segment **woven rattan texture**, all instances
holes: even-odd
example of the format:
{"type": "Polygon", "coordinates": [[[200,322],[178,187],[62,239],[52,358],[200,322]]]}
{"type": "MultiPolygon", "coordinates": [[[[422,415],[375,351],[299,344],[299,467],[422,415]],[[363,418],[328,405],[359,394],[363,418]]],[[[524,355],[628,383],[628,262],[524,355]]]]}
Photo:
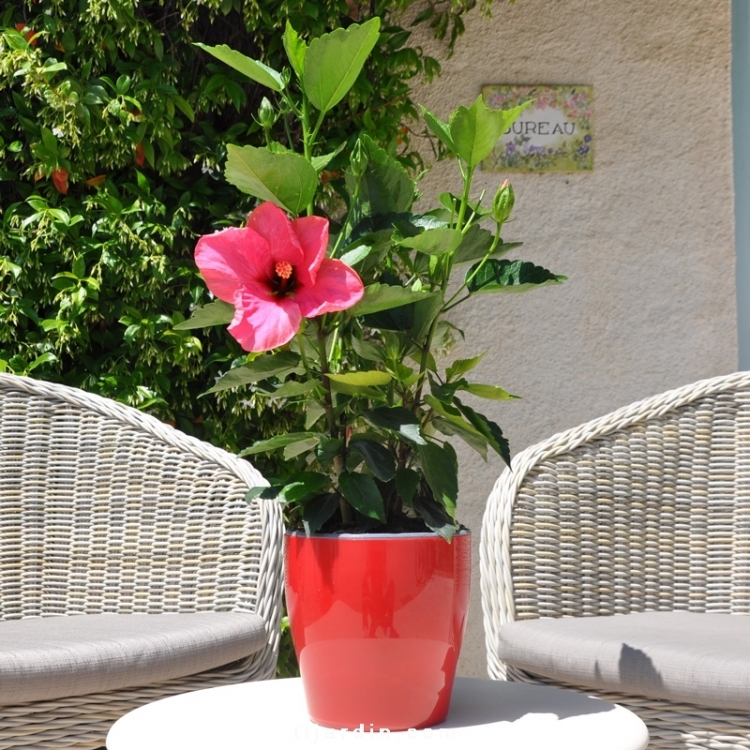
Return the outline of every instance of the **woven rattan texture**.
{"type": "MultiPolygon", "coordinates": [[[[654,610],[688,610],[750,615],[750,373],[736,373],[687,386],[637,403],[533,446],[514,458],[512,472],[505,471],[491,493],[484,518],[480,554],[482,596],[490,677],[504,679],[507,669],[496,655],[497,631],[504,622],[525,618],[605,615],[654,610]]],[[[750,748],[750,719],[695,706],[675,706],[616,695],[617,701],[635,709],[649,726],[653,748],[750,748]]],[[[537,679],[511,669],[507,676],[532,682],[537,679]]]]}
{"type": "Polygon", "coordinates": [[[77,390],[0,373],[0,619],[100,613],[152,613],[210,611],[256,612],[267,622],[268,644],[262,651],[227,668],[146,688],[0,709],[0,747],[99,747],[113,721],[131,708],[166,695],[193,689],[273,676],[277,654],[281,595],[283,533],[280,512],[276,504],[243,501],[248,488],[266,482],[246,461],[187,436],[138,411],[77,390]]]}

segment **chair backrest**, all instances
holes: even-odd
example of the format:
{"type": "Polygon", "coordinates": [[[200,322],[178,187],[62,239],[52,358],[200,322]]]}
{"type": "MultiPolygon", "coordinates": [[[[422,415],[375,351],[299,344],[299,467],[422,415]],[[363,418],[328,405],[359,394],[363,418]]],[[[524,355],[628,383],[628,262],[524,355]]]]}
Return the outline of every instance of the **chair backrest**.
{"type": "Polygon", "coordinates": [[[480,555],[482,600],[490,674],[502,676],[504,667],[495,654],[497,629],[509,620],[544,617],[603,615],[652,610],[683,610],[750,614],[750,372],[741,372],[695,383],[642,401],[555,436],[520,453],[497,482],[489,498],[483,522],[480,555]]]}
{"type": "Polygon", "coordinates": [[[0,373],[0,619],[71,614],[221,611],[253,611],[276,628],[281,604],[283,524],[277,503],[245,502],[247,488],[267,483],[250,463],[182,433],[152,417],[118,403],[68,387],[0,373]]]}

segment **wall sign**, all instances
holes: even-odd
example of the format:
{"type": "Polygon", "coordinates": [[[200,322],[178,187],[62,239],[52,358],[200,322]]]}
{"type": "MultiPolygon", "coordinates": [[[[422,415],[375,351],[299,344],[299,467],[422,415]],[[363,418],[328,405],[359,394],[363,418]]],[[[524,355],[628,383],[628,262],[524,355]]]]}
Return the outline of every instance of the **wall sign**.
{"type": "Polygon", "coordinates": [[[492,153],[482,164],[483,171],[500,172],[569,172],[589,171],[593,170],[593,138],[591,124],[593,93],[593,86],[501,85],[485,85],[482,90],[484,100],[489,108],[512,108],[534,98],[534,103],[525,109],[519,118],[500,139],[492,153]]]}

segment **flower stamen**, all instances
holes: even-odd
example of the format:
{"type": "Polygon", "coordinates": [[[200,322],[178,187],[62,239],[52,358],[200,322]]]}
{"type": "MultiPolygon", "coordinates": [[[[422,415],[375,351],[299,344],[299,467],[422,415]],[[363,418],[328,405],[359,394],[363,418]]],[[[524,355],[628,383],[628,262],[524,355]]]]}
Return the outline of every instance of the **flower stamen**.
{"type": "Polygon", "coordinates": [[[280,261],[275,264],[275,271],[278,277],[284,280],[288,280],[292,276],[293,269],[290,263],[286,261],[280,261]]]}

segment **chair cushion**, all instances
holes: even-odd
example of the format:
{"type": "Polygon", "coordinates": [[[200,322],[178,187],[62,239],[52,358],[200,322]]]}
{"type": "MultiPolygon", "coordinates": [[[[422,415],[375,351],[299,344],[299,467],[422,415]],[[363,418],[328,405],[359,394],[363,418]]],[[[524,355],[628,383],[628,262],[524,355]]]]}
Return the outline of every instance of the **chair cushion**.
{"type": "Polygon", "coordinates": [[[525,620],[508,623],[499,631],[499,656],[505,662],[530,673],[573,685],[637,696],[730,709],[750,710],[750,616],[685,612],[650,612],[615,616],[525,620]]]}
{"type": "Polygon", "coordinates": [[[182,614],[130,615],[107,614],[62,616],[5,621],[0,622],[0,705],[11,705],[148,685],[200,673],[244,658],[264,647],[266,636],[262,617],[248,613],[203,612],[182,614]]]}

